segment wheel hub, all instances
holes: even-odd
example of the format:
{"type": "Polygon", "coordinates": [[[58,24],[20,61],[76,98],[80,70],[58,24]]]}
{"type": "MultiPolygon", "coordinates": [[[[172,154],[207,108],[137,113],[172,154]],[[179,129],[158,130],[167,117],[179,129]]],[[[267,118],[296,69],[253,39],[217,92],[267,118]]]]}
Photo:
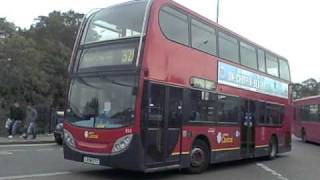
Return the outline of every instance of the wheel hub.
{"type": "Polygon", "coordinates": [[[194,148],[191,153],[191,164],[194,168],[195,167],[201,166],[205,160],[205,154],[203,150],[199,148],[194,148]]]}

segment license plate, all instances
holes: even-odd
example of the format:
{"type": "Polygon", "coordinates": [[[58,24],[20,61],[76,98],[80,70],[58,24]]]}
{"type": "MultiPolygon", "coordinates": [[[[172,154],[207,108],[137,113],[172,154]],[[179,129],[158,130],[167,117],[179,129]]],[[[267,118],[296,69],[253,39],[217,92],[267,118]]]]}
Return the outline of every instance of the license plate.
{"type": "Polygon", "coordinates": [[[100,160],[96,158],[86,157],[86,155],[83,159],[83,162],[86,163],[96,165],[100,165],[100,160]]]}

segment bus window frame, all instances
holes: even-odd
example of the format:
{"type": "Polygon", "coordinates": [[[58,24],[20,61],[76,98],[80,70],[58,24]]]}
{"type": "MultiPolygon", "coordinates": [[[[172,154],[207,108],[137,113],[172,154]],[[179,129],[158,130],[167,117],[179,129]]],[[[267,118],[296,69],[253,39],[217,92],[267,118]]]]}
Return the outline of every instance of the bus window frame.
{"type": "MultiPolygon", "coordinates": [[[[273,110],[277,110],[279,117],[279,120],[282,122],[278,124],[272,123],[262,123],[258,121],[260,120],[256,120],[256,126],[261,127],[274,127],[278,128],[283,127],[284,121],[285,123],[286,115],[286,109],[284,104],[278,104],[270,102],[262,101],[254,101],[256,102],[265,103],[264,114],[264,121],[267,121],[267,111],[268,107],[273,110]],[[280,119],[281,118],[281,114],[280,110],[283,109],[283,119],[280,119]],[[273,106],[275,107],[272,107],[273,106]]],[[[260,114],[260,109],[259,112],[260,114]]]]}
{"type": "Polygon", "coordinates": [[[158,26],[163,36],[168,40],[183,46],[188,47],[194,49],[191,46],[192,41],[191,34],[191,29],[190,25],[191,21],[191,15],[185,11],[180,8],[177,7],[169,3],[165,3],[160,7],[157,16],[158,14],[158,26]],[[187,18],[187,23],[188,29],[187,27],[188,35],[188,42],[185,44],[181,43],[169,38],[165,33],[161,27],[161,25],[160,14],[163,8],[166,8],[164,7],[168,7],[186,16],[187,18]]]}
{"type": "Polygon", "coordinates": [[[230,32],[219,29],[217,29],[217,39],[218,47],[217,52],[219,59],[225,60],[226,61],[232,63],[248,68],[252,69],[252,68],[245,66],[241,64],[240,46],[240,42],[239,38],[234,35],[231,33],[230,32]],[[238,58],[237,63],[235,60],[227,59],[223,57],[221,57],[220,50],[220,44],[221,46],[219,39],[220,35],[218,34],[222,33],[236,40],[237,42],[237,47],[238,45],[237,50],[238,58]]]}
{"type": "Polygon", "coordinates": [[[189,24],[190,28],[189,26],[190,32],[190,48],[200,51],[209,55],[218,57],[218,29],[216,27],[200,18],[192,15],[190,15],[190,22],[189,24]],[[197,21],[200,23],[201,23],[211,28],[215,31],[215,53],[213,54],[200,49],[201,48],[194,48],[192,44],[192,38],[193,40],[192,31],[192,20],[197,21]]]}
{"type": "Polygon", "coordinates": [[[167,40],[175,43],[192,49],[209,55],[224,61],[232,63],[254,71],[256,73],[260,73],[267,77],[275,78],[276,79],[280,81],[289,82],[291,82],[291,72],[290,65],[287,59],[272,52],[267,50],[264,48],[236,35],[232,32],[230,32],[223,28],[206,21],[202,18],[189,13],[182,9],[170,3],[165,3],[159,8],[158,15],[158,26],[161,32],[161,33],[167,40]],[[188,20],[188,35],[189,33],[188,42],[189,42],[187,45],[168,38],[163,31],[160,24],[160,12],[163,7],[169,7],[187,16],[188,20]],[[192,24],[191,20],[193,19],[196,20],[207,25],[215,30],[216,38],[216,54],[212,54],[199,49],[195,48],[192,47],[192,24]],[[220,49],[219,36],[220,32],[225,34],[237,40],[238,52],[238,62],[221,57],[219,49],[220,49]],[[240,42],[243,42],[251,46],[255,49],[257,58],[256,57],[257,65],[257,69],[249,67],[249,66],[242,65],[241,60],[241,51],[240,42]],[[278,68],[278,76],[273,75],[268,73],[267,70],[267,53],[270,55],[274,56],[277,60],[278,68]],[[290,80],[288,80],[280,78],[280,68],[279,57],[287,62],[289,68],[289,72],[290,80]],[[265,71],[260,71],[259,69],[258,50],[261,50],[264,54],[264,59],[265,71]]]}

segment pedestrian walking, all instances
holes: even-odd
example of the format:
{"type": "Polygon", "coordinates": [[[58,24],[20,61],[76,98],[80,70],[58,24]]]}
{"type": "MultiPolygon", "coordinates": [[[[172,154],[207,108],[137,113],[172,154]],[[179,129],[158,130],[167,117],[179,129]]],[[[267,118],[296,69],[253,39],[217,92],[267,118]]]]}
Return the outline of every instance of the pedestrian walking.
{"type": "Polygon", "coordinates": [[[31,136],[32,134],[32,139],[35,139],[36,137],[36,121],[38,114],[35,108],[30,104],[28,104],[26,112],[26,131],[24,137],[26,140],[30,134],[31,136]]]}
{"type": "Polygon", "coordinates": [[[10,118],[8,118],[5,123],[5,128],[7,129],[8,135],[9,137],[11,134],[13,122],[10,118]]]}
{"type": "Polygon", "coordinates": [[[9,138],[13,138],[20,129],[24,115],[23,111],[19,103],[17,102],[16,101],[10,109],[10,119],[13,121],[11,133],[8,137],[9,138]]]}

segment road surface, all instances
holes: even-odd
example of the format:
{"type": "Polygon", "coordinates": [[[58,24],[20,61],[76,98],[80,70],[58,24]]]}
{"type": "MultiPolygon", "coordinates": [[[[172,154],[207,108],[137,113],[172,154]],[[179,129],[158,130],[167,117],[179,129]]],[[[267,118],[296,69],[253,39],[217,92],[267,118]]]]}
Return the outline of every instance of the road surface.
{"type": "Polygon", "coordinates": [[[93,166],[85,164],[67,161],[63,159],[62,147],[54,144],[30,145],[18,145],[0,146],[0,180],[10,180],[17,179],[38,180],[43,179],[54,180],[58,179],[75,180],[81,179],[90,180],[111,179],[115,180],[130,179],[151,179],[156,180],[165,179],[188,180],[194,179],[209,180],[261,180],[316,180],[320,179],[320,145],[303,143],[296,139],[293,139],[293,150],[289,153],[281,155],[276,159],[270,161],[262,159],[249,160],[213,165],[209,170],[202,174],[193,175],[181,173],[177,170],[157,173],[147,174],[114,169],[103,167],[93,166]]]}

